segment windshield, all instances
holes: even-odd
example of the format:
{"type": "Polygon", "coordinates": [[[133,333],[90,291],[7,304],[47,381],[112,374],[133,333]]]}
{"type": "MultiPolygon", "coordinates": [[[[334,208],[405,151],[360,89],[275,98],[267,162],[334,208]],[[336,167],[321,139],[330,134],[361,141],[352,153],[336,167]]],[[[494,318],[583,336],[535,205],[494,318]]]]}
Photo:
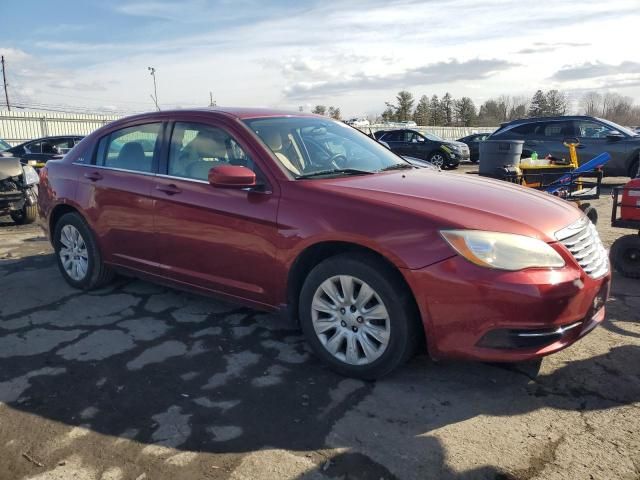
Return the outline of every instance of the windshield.
{"type": "Polygon", "coordinates": [[[6,142],[0,139],[0,151],[2,151],[11,148],[11,146],[6,142]]]}
{"type": "Polygon", "coordinates": [[[444,139],[434,134],[426,132],[421,132],[421,135],[425,137],[427,139],[433,141],[441,142],[445,141],[444,139]]]}
{"type": "Polygon", "coordinates": [[[407,166],[407,162],[364,134],[353,128],[342,123],[327,119],[310,117],[278,117],[274,118],[252,119],[244,121],[262,140],[271,150],[282,166],[296,178],[310,177],[324,172],[328,175],[340,175],[377,172],[399,164],[407,166]]]}
{"type": "Polygon", "coordinates": [[[608,120],[604,119],[599,119],[601,122],[626,135],[631,136],[638,136],[639,134],[630,129],[627,128],[608,120]]]}

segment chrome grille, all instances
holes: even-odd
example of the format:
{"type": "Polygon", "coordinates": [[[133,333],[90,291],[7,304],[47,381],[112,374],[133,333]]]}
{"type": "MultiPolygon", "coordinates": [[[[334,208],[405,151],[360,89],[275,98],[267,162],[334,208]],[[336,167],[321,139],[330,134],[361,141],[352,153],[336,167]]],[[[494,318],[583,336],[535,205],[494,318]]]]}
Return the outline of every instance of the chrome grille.
{"type": "Polygon", "coordinates": [[[603,277],[609,270],[609,262],[607,252],[603,245],[595,226],[585,216],[582,219],[556,233],[556,237],[569,251],[573,256],[577,262],[590,277],[595,278],[603,277]]]}

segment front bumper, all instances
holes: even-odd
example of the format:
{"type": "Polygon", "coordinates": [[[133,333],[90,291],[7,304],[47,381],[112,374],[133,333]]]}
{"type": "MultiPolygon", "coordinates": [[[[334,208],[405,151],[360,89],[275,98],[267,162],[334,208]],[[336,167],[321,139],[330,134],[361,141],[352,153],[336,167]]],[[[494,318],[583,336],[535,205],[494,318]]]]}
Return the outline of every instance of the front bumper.
{"type": "Polygon", "coordinates": [[[610,273],[599,279],[589,278],[576,263],[569,263],[561,269],[531,269],[514,272],[492,270],[476,266],[457,255],[437,264],[418,270],[404,270],[405,277],[414,293],[423,321],[430,355],[435,358],[459,358],[486,361],[522,361],[536,358],[556,352],[570,345],[589,332],[604,320],[605,314],[604,302],[609,294],[610,273]]]}

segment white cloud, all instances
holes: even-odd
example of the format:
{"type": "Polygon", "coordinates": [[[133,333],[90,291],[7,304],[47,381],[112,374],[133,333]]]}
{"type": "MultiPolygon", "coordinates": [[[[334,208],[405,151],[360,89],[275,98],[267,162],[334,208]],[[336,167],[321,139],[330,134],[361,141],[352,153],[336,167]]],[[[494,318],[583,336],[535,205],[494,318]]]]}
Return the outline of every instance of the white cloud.
{"type": "Polygon", "coordinates": [[[161,104],[207,105],[211,90],[219,104],[246,106],[256,105],[289,108],[318,102],[340,106],[347,116],[379,109],[403,87],[417,95],[449,92],[455,96],[469,95],[478,102],[502,93],[529,95],[538,88],[621,88],[623,94],[640,97],[640,87],[632,73],[624,74],[618,70],[637,59],[634,48],[624,46],[640,20],[637,0],[583,0],[577,13],[573,1],[559,0],[543,8],[538,0],[523,0],[516,2],[461,0],[445,1],[384,0],[339,2],[331,0],[296,3],[289,7],[279,2],[260,2],[256,0],[172,1],[140,0],[107,4],[111,11],[138,22],[145,35],[119,34],[88,42],[85,31],[75,34],[46,36],[41,32],[31,40],[28,31],[19,48],[6,48],[13,88],[28,88],[39,102],[59,103],[60,97],[83,106],[111,106],[121,109],[141,110],[154,108],[149,96],[152,85],[146,66],[153,65],[157,70],[159,97],[161,104]],[[593,68],[602,70],[604,64],[610,69],[605,76],[593,77],[593,68]],[[581,70],[589,78],[568,79],[581,70]]]}

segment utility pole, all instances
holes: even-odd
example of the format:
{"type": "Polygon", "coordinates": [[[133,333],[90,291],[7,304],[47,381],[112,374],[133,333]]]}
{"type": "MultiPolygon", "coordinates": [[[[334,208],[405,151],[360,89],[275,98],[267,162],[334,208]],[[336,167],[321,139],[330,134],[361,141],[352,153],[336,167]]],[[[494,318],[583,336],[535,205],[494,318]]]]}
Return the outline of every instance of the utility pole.
{"type": "Polygon", "coordinates": [[[1,56],[2,73],[3,77],[3,81],[7,111],[11,111],[8,94],[6,78],[5,67],[5,63],[4,56],[1,56]]]}
{"type": "Polygon", "coordinates": [[[210,90],[209,94],[210,92],[210,102],[209,106],[211,107],[215,107],[216,106],[216,102],[213,99],[212,93],[210,90]]]}
{"type": "Polygon", "coordinates": [[[157,89],[156,79],[155,72],[155,68],[153,67],[148,67],[150,74],[153,78],[154,90],[154,95],[150,95],[155,104],[157,110],[160,111],[160,108],[158,104],[157,89]]]}

